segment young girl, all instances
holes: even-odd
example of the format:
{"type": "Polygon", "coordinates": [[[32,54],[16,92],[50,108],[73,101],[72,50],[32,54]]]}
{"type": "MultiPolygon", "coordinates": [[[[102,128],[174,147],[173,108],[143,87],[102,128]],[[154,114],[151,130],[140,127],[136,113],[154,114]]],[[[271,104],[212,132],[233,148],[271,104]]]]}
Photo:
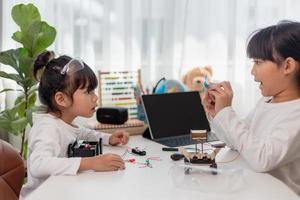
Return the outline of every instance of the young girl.
{"type": "Polygon", "coordinates": [[[125,168],[124,162],[120,156],[113,154],[106,154],[93,157],[86,157],[82,158],[78,157],[67,158],[67,153],[68,145],[77,139],[84,140],[93,140],[98,141],[101,137],[104,144],[116,145],[121,144],[126,144],[129,138],[128,133],[123,131],[118,131],[111,135],[102,133],[89,129],[78,127],[71,122],[78,116],[91,117],[95,111],[98,99],[95,93],[95,89],[97,86],[97,79],[95,75],[88,65],[77,59],[73,59],[67,56],[61,56],[55,60],[52,52],[46,52],[37,57],[34,66],[34,76],[40,80],[38,91],[41,103],[47,106],[47,112],[33,115],[33,126],[29,134],[28,147],[28,158],[27,162],[28,180],[26,185],[22,188],[21,197],[25,197],[47,179],[50,175],[76,175],[78,172],[86,170],[105,171],[111,171],[125,168]]]}
{"type": "Polygon", "coordinates": [[[297,193],[300,194],[300,127],[300,22],[283,21],[275,25],[264,28],[254,33],[250,39],[247,48],[247,55],[254,60],[254,64],[251,73],[254,77],[254,81],[260,83],[259,87],[263,96],[254,109],[249,115],[246,120],[240,120],[231,107],[232,103],[233,93],[230,83],[225,81],[218,84],[207,90],[203,103],[207,110],[211,123],[212,128],[221,140],[224,140],[227,144],[240,152],[243,157],[254,170],[260,172],[268,172],[284,182],[297,193]]]}

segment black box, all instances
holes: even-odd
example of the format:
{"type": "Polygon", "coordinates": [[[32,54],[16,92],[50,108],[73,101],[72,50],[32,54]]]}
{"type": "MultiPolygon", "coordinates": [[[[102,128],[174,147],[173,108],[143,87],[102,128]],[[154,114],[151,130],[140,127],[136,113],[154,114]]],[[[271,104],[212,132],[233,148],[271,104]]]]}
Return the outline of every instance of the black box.
{"type": "Polygon", "coordinates": [[[95,141],[87,141],[81,140],[77,141],[77,140],[73,143],[69,144],[68,149],[68,157],[92,157],[97,155],[102,154],[102,137],[101,139],[100,137],[99,142],[95,141]]]}
{"type": "Polygon", "coordinates": [[[128,119],[128,110],[127,108],[119,107],[103,107],[97,109],[97,119],[100,123],[109,124],[121,124],[125,123],[128,119]]]}

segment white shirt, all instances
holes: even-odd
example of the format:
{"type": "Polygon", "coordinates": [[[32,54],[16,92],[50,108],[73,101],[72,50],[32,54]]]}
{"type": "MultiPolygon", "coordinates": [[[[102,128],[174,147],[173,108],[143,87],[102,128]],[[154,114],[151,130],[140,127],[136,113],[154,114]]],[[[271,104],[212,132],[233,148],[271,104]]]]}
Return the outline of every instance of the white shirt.
{"type": "Polygon", "coordinates": [[[108,144],[110,135],[102,133],[86,128],[76,128],[66,123],[61,119],[49,114],[43,113],[45,114],[34,114],[33,117],[34,124],[30,131],[28,141],[27,177],[27,182],[23,187],[21,191],[21,198],[26,198],[29,194],[46,180],[49,176],[56,175],[76,175],[80,166],[81,158],[67,158],[67,153],[68,145],[76,140],[76,139],[92,141],[97,141],[101,137],[104,144],[108,144]]]}
{"type": "Polygon", "coordinates": [[[298,194],[300,194],[300,110],[300,99],[290,101],[281,103],[267,103],[266,99],[264,98],[259,101],[256,107],[249,115],[246,120],[241,120],[236,114],[231,107],[227,107],[221,110],[211,121],[212,128],[219,138],[235,149],[239,150],[242,148],[241,154],[253,169],[258,172],[268,172],[285,183],[298,194]]]}

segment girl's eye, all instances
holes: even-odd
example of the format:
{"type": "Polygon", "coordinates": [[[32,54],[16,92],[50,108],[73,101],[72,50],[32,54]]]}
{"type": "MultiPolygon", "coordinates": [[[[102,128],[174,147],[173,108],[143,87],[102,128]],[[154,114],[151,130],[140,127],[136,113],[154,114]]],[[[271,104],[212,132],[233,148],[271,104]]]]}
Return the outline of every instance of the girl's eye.
{"type": "Polygon", "coordinates": [[[259,65],[263,63],[263,61],[261,60],[253,60],[253,61],[255,65],[259,65]]]}
{"type": "Polygon", "coordinates": [[[88,90],[84,93],[88,94],[92,94],[96,91],[94,90],[88,91],[88,90]]]}

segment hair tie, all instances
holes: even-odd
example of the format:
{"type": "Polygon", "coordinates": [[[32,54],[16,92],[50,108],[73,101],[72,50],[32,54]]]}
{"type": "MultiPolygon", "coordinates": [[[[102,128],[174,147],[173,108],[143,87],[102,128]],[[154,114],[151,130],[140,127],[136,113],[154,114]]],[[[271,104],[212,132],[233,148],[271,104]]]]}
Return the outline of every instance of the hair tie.
{"type": "Polygon", "coordinates": [[[37,72],[36,77],[38,81],[40,81],[42,76],[43,76],[44,71],[47,66],[55,57],[55,55],[53,51],[48,51],[46,55],[47,56],[46,59],[45,65],[40,68],[37,72]]]}
{"type": "Polygon", "coordinates": [[[54,51],[49,51],[49,55],[48,62],[46,65],[50,62],[51,62],[51,59],[52,61],[55,57],[55,55],[54,51]]]}

